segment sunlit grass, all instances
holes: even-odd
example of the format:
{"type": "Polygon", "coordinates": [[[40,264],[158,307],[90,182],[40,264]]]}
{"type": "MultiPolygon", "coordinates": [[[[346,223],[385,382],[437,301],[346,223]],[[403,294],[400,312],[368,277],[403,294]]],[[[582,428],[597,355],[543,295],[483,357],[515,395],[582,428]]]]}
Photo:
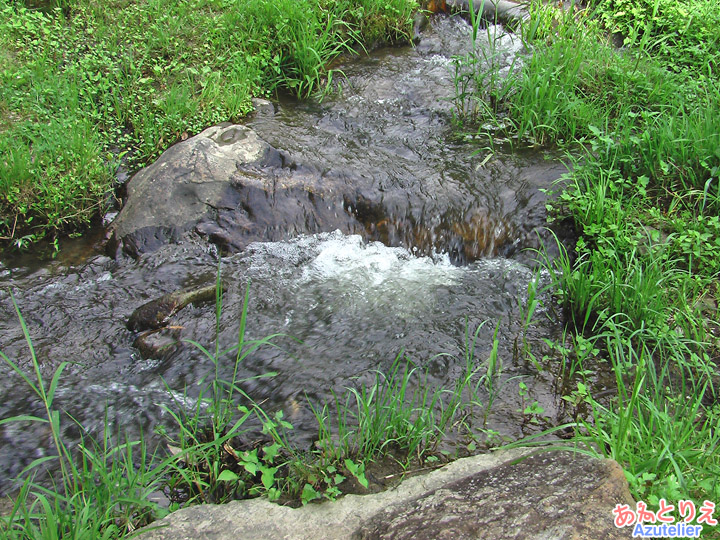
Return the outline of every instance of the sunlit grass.
{"type": "Polygon", "coordinates": [[[20,1],[0,0],[0,171],[0,239],[23,248],[47,233],[70,232],[98,216],[112,188],[114,168],[121,155],[134,167],[146,164],[174,143],[219,122],[237,120],[251,111],[251,98],[285,90],[303,98],[322,88],[331,75],[327,64],[341,53],[353,53],[370,43],[410,40],[413,13],[418,7],[416,0],[352,0],[326,2],[250,0],[173,2],[162,0],[143,2],[98,2],[94,0],[55,0],[27,5],[20,1]]]}

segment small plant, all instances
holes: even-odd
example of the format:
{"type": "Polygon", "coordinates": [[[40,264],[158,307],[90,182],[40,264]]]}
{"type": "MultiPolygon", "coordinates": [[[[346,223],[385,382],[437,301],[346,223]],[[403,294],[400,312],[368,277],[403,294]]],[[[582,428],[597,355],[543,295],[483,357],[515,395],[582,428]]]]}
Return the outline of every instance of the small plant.
{"type": "MultiPolygon", "coordinates": [[[[229,492],[238,498],[244,495],[253,496],[266,494],[269,500],[273,501],[278,499],[282,493],[278,471],[287,464],[279,461],[282,451],[285,447],[284,443],[274,442],[263,447],[237,451],[229,443],[224,443],[224,448],[234,462],[231,468],[224,468],[217,477],[218,482],[227,484],[229,492]],[[233,469],[240,469],[240,473],[234,471],[233,469]],[[259,476],[260,481],[256,482],[259,476]]],[[[284,429],[292,429],[292,425],[283,420],[281,410],[275,414],[275,422],[264,423],[263,432],[273,432],[279,425],[284,429]]]]}
{"type": "MultiPolygon", "coordinates": [[[[482,130],[492,137],[492,131],[503,126],[500,115],[509,96],[515,86],[514,79],[517,75],[517,56],[513,57],[508,64],[506,61],[507,53],[503,50],[504,42],[512,38],[496,25],[485,24],[485,37],[480,45],[477,41],[481,22],[472,0],[469,3],[469,14],[472,30],[472,51],[466,55],[453,58],[454,73],[453,80],[455,89],[454,98],[454,119],[459,126],[468,121],[471,125],[480,124],[482,130]],[[489,131],[481,124],[492,124],[493,129],[489,131]]],[[[485,0],[482,0],[479,9],[479,13],[483,12],[485,0]]]]}
{"type": "Polygon", "coordinates": [[[541,271],[539,269],[534,272],[533,278],[528,283],[526,297],[518,299],[518,305],[521,316],[521,327],[519,336],[515,336],[514,349],[514,355],[516,360],[522,358],[526,360],[530,360],[539,373],[543,371],[543,367],[532,351],[528,338],[528,330],[534,322],[534,317],[537,310],[543,307],[543,301],[541,297],[547,290],[547,285],[540,287],[541,279],[541,271]]]}
{"type": "Polygon", "coordinates": [[[334,461],[343,461],[350,473],[357,477],[356,470],[347,463],[356,457],[366,461],[370,461],[389,452],[391,448],[401,448],[409,456],[422,456],[442,436],[445,424],[443,415],[436,417],[436,409],[441,407],[441,391],[430,392],[424,379],[415,376],[420,373],[402,354],[397,356],[387,376],[380,372],[376,372],[374,384],[368,386],[362,385],[358,388],[349,388],[344,402],[335,396],[333,417],[336,430],[331,426],[327,404],[320,409],[313,407],[320,429],[319,446],[323,451],[323,455],[334,461]]]}
{"type": "MultiPolygon", "coordinates": [[[[280,334],[271,335],[259,340],[245,340],[249,294],[249,282],[246,288],[242,309],[237,344],[222,351],[218,340],[220,319],[223,307],[222,286],[218,267],[216,290],[216,334],[215,347],[212,353],[196,341],[189,340],[213,365],[214,370],[210,381],[200,380],[201,390],[193,408],[187,413],[183,404],[191,400],[183,399],[182,403],[176,402],[177,410],[164,407],[178,428],[178,440],[169,439],[171,449],[178,459],[179,464],[173,472],[194,490],[195,494],[184,494],[189,499],[197,495],[202,502],[219,502],[245,495],[258,495],[261,485],[274,499],[279,496],[275,478],[278,468],[275,462],[280,448],[286,445],[278,430],[293,429],[280,412],[271,417],[244,392],[239,384],[246,381],[238,378],[239,366],[246,357],[261,346],[272,345],[272,340],[280,334]],[[238,439],[247,431],[249,422],[253,417],[262,423],[264,432],[273,440],[262,448],[240,448],[238,439]],[[220,377],[221,361],[230,355],[234,355],[232,377],[228,382],[220,377]]],[[[260,377],[272,377],[275,373],[269,372],[260,377]]]]}
{"type": "Polygon", "coordinates": [[[77,425],[83,434],[76,448],[69,447],[63,439],[61,426],[65,422],[73,420],[63,416],[55,406],[55,394],[66,362],[58,367],[49,383],[43,379],[40,368],[26,324],[14,299],[11,295],[29,349],[35,380],[31,379],[17,364],[0,351],[0,356],[37,396],[44,405],[45,417],[23,415],[0,420],[0,425],[19,422],[41,423],[48,426],[54,451],[47,456],[36,459],[23,469],[18,478],[22,485],[10,515],[0,517],[0,530],[7,539],[65,538],[121,538],[166,513],[157,504],[149,500],[149,495],[161,487],[163,474],[170,462],[148,453],[143,440],[116,443],[111,436],[106,418],[106,427],[99,440],[86,433],[82,425],[77,425]],[[58,477],[46,478],[42,472],[49,468],[58,470],[58,477]]]}
{"type": "Polygon", "coordinates": [[[563,395],[562,398],[567,404],[573,408],[573,416],[576,423],[581,415],[581,405],[592,405],[592,401],[587,387],[584,383],[578,382],[576,389],[572,391],[569,395],[563,395]]]}
{"type": "Polygon", "coordinates": [[[499,321],[494,331],[492,348],[488,359],[485,366],[486,368],[485,373],[482,375],[478,384],[482,383],[487,393],[487,403],[485,409],[483,420],[483,426],[486,426],[489,413],[500,389],[498,384],[498,380],[502,370],[502,363],[498,353],[499,339],[498,341],[499,321]]]}
{"type": "Polygon", "coordinates": [[[519,411],[531,424],[540,424],[539,418],[543,417],[545,411],[543,407],[539,404],[537,400],[527,403],[527,399],[529,395],[529,391],[527,386],[522,380],[518,384],[518,394],[521,400],[521,408],[519,411]]]}

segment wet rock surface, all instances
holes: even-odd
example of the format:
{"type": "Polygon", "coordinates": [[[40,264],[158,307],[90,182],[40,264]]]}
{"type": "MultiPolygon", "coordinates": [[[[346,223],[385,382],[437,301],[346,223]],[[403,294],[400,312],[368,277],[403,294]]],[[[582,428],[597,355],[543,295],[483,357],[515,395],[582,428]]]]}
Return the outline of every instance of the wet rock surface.
{"type": "Polygon", "coordinates": [[[551,452],[518,459],[531,453],[527,448],[459,460],[427,475],[410,478],[393,490],[366,496],[349,495],[333,503],[313,504],[297,509],[279,506],[261,499],[237,502],[221,506],[196,506],[176,512],[155,524],[156,529],[140,535],[142,540],[239,539],[394,539],[503,539],[597,540],[629,538],[631,531],[614,528],[612,510],[617,503],[633,503],[622,470],[615,462],[564,452],[551,452]]]}
{"type": "Polygon", "coordinates": [[[179,241],[189,232],[195,232],[232,252],[241,251],[250,241],[287,239],[299,233],[339,229],[350,232],[352,217],[342,218],[343,210],[325,202],[332,199],[333,185],[329,182],[320,183],[317,171],[290,162],[288,157],[270,146],[251,129],[242,125],[223,124],[212,127],[166,151],[155,163],[137,173],[128,183],[125,205],[112,225],[113,246],[122,246],[125,252],[135,257],[156,250],[165,243],[179,241]],[[299,221],[308,222],[308,227],[301,231],[292,225],[299,221]],[[316,197],[325,203],[315,205],[316,197]]]}
{"type": "Polygon", "coordinates": [[[172,292],[150,301],[135,309],[128,320],[127,326],[129,330],[136,331],[155,330],[167,325],[173,315],[191,303],[197,304],[215,300],[217,292],[216,283],[202,288],[188,288],[172,292]]]}

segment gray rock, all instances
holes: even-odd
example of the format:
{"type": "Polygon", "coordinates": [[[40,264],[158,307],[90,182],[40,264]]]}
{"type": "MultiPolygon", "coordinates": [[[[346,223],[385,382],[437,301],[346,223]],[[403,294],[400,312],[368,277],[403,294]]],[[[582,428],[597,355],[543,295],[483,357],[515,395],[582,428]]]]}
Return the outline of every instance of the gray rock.
{"type": "Polygon", "coordinates": [[[629,531],[614,529],[612,512],[615,504],[632,502],[622,470],[615,462],[562,452],[552,452],[529,457],[517,463],[512,461],[531,452],[527,449],[517,449],[458,460],[429,474],[409,478],[396,488],[378,494],[362,496],[350,495],[332,503],[312,504],[296,509],[279,506],[262,499],[235,502],[225,505],[197,506],[181,510],[159,521],[140,536],[143,540],[278,539],[428,538],[484,538],[496,540],[508,538],[579,539],[629,538],[629,531]]]}
{"type": "Polygon", "coordinates": [[[128,251],[135,254],[154,250],[168,240],[176,239],[210,213],[221,203],[230,184],[230,180],[240,165],[258,163],[272,159],[272,149],[251,130],[242,126],[224,125],[210,127],[194,137],[171,147],[154,163],[138,172],[127,184],[127,201],[111,227],[118,242],[124,242],[128,251]]]}
{"type": "Polygon", "coordinates": [[[253,98],[252,102],[254,109],[250,115],[252,119],[265,118],[272,118],[275,114],[275,107],[273,103],[268,100],[260,98],[253,98]]]}
{"type": "Polygon", "coordinates": [[[599,460],[566,452],[552,452],[532,456],[515,463],[508,463],[492,469],[479,472],[436,490],[408,503],[388,509],[370,519],[352,537],[357,540],[386,539],[431,540],[440,539],[467,540],[480,538],[495,539],[601,540],[629,537],[628,531],[618,530],[613,524],[612,510],[617,503],[632,503],[622,470],[614,461],[599,460]]]}
{"type": "Polygon", "coordinates": [[[337,228],[348,230],[348,222],[355,221],[342,210],[342,197],[332,197],[332,182],[321,181],[320,174],[312,168],[299,165],[264,141],[252,129],[241,125],[223,124],[206,129],[199,134],[168,149],[156,162],[140,171],[128,182],[126,203],[111,227],[111,248],[115,251],[121,248],[133,256],[152,251],[167,243],[180,241],[189,233],[197,233],[231,251],[241,251],[248,242],[259,240],[276,241],[295,234],[337,228]]]}
{"type": "Polygon", "coordinates": [[[180,342],[180,334],[178,329],[161,329],[157,331],[151,331],[142,333],[133,341],[133,345],[138,351],[143,359],[161,358],[177,349],[180,342]]]}

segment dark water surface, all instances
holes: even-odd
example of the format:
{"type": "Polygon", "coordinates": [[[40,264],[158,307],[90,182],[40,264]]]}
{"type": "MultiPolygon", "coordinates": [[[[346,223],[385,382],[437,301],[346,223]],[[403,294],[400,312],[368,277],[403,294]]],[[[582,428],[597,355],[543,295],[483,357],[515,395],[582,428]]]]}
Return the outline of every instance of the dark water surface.
{"type": "MultiPolygon", "coordinates": [[[[281,333],[275,344],[249,356],[241,367],[241,376],[250,378],[273,371],[278,376],[251,380],[243,387],[267,408],[282,408],[294,424],[300,440],[312,440],[314,423],[305,399],[320,401],[343,389],[372,379],[374,370],[386,370],[401,351],[429,372],[433,384],[452,385],[464,365],[465,334],[487,320],[478,334],[476,363],[486,360],[497,325],[500,342],[501,392],[492,409],[488,426],[512,438],[521,435],[527,427],[517,387],[521,379],[550,418],[557,413],[552,378],[516,356],[521,327],[521,308],[534,275],[525,248],[540,246],[539,233],[545,222],[545,189],[564,171],[564,166],[530,150],[489,156],[487,149],[473,156],[478,144],[458,141],[452,132],[452,57],[469,47],[469,27],[460,19],[438,19],[417,46],[384,50],[344,64],[339,90],[321,101],[282,102],[250,119],[247,124],[292,159],[311,164],[326,177],[347,182],[355,190],[342,207],[360,223],[352,235],[329,231],[307,236],[284,230],[287,241],[253,243],[236,256],[220,257],[215,246],[194,238],[139,257],[112,259],[96,251],[67,247],[53,263],[6,259],[0,269],[0,350],[29,369],[29,352],[9,295],[11,290],[27,323],[42,368],[48,377],[61,362],[72,362],[57,392],[58,403],[89,429],[100,430],[106,413],[113,425],[149,433],[164,418],[161,406],[186,393],[197,396],[199,381],[214,369],[196,348],[180,340],[193,339],[210,348],[215,340],[215,306],[207,304],[185,307],[161,334],[170,347],[145,359],[133,345],[137,335],[125,327],[132,310],[152,299],[183,287],[208,285],[214,281],[220,259],[226,291],[218,339],[224,348],[236,342],[246,284],[250,283],[248,338],[281,333]]],[[[48,448],[48,434],[36,426],[10,424],[0,427],[0,490],[9,489],[9,479],[48,448]]],[[[6,366],[0,366],[0,418],[23,414],[42,415],[42,405],[6,366]]],[[[558,334],[558,324],[541,308],[527,334],[531,345],[558,334]]],[[[518,40],[505,37],[503,42],[509,59],[521,49],[518,40]]],[[[221,371],[227,377],[233,368],[229,359],[221,371]]],[[[67,426],[67,436],[77,437],[76,429],[67,426]]]]}

